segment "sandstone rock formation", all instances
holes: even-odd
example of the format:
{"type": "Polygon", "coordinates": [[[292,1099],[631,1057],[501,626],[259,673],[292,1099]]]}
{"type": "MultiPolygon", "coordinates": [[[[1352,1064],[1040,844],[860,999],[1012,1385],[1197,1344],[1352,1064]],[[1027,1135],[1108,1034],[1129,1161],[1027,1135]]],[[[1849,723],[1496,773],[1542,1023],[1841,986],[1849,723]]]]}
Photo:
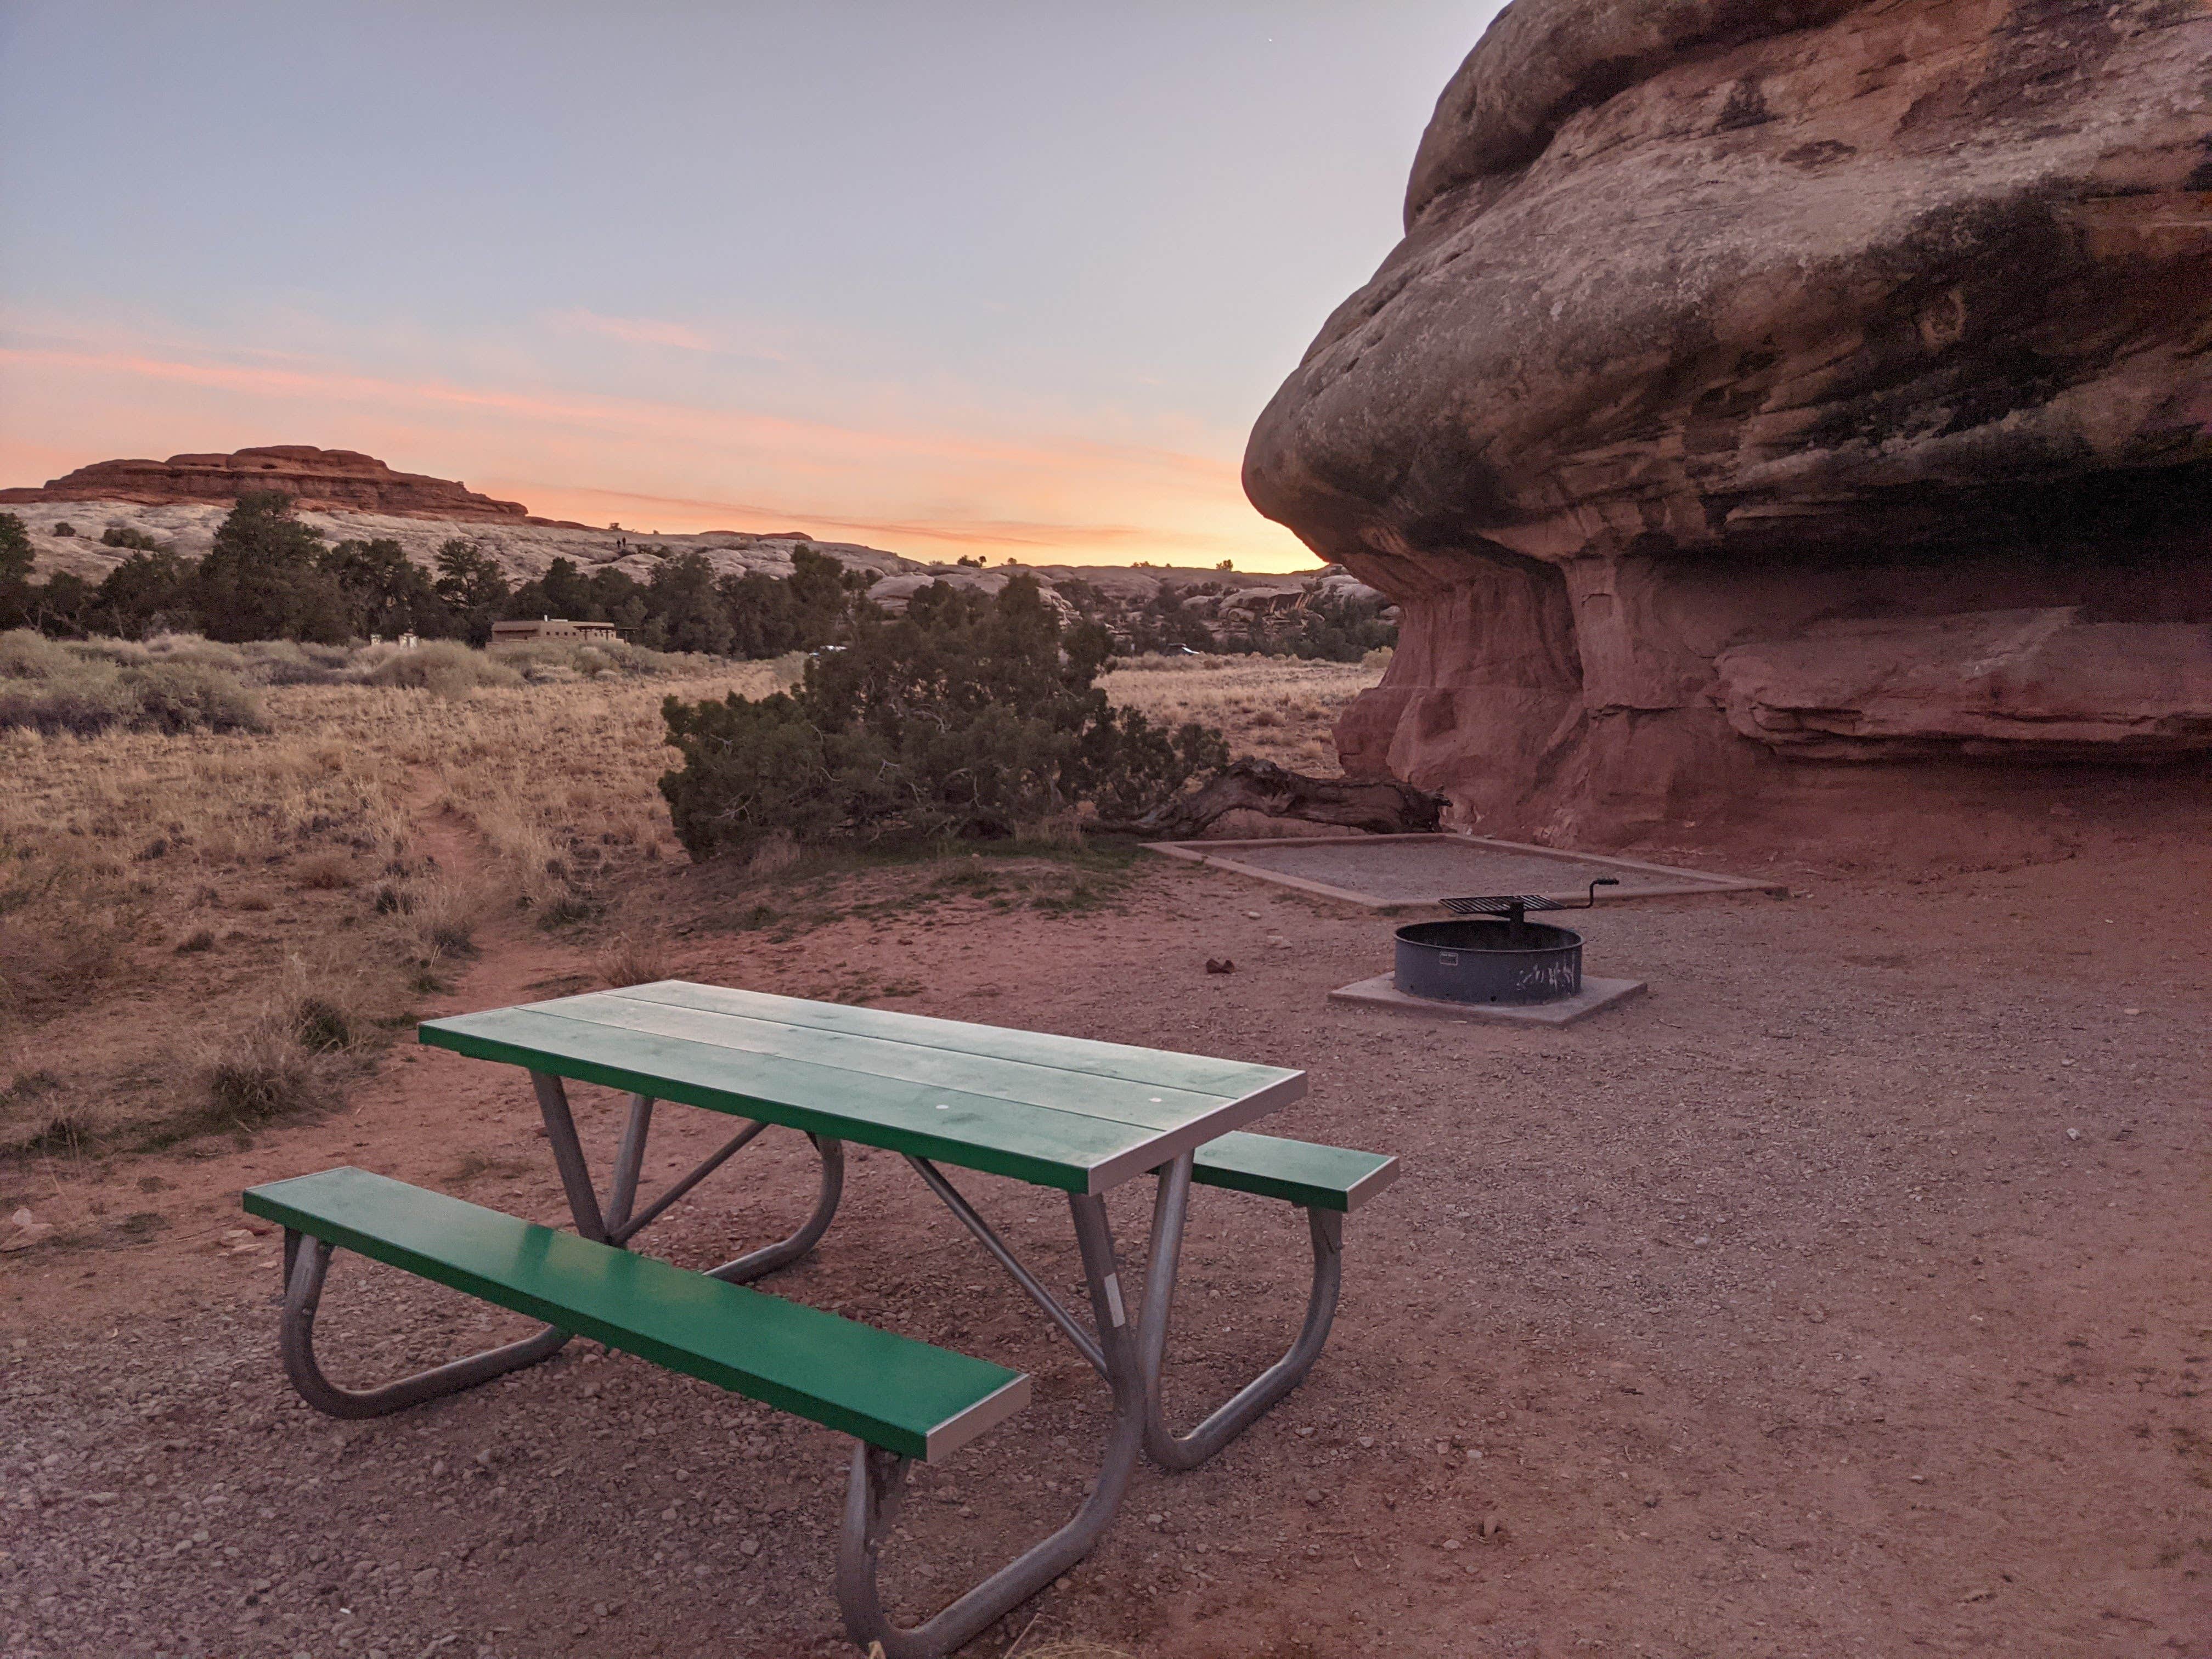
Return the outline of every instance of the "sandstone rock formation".
{"type": "Polygon", "coordinates": [[[0,505],[103,501],[168,503],[185,501],[231,501],[247,491],[276,489],[289,495],[300,508],[364,512],[465,522],[553,523],[531,518],[522,503],[493,500],[455,481],[394,471],[380,459],[356,452],[299,445],[246,448],[231,454],[179,454],[166,460],[121,459],[88,465],[39,488],[0,489],[0,505]]]}
{"type": "Polygon", "coordinates": [[[2126,624],[2087,621],[2083,605],[1941,616],[1813,623],[1793,640],[1735,646],[1717,657],[1717,698],[1736,732],[1787,753],[1846,759],[2039,755],[2057,758],[2160,757],[2212,748],[2212,628],[2184,624],[2126,624]]]}
{"type": "Polygon", "coordinates": [[[1346,765],[1444,789],[1483,828],[1618,840],[1696,817],[1957,787],[1960,763],[2187,756],[2212,749],[2212,9],[2189,0],[1514,0],[1445,88],[1412,172],[1403,242],[1328,324],[1255,428],[1244,476],[1255,503],[1404,606],[1404,639],[1387,679],[1338,728],[1346,765]],[[1912,761],[1839,784],[1843,763],[1912,761]]]}

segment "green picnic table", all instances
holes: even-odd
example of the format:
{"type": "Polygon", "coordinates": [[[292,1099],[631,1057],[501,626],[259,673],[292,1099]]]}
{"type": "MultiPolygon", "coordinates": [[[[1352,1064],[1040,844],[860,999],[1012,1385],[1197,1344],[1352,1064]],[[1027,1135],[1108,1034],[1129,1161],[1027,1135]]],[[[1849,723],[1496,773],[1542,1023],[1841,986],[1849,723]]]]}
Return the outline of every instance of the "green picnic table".
{"type": "Polygon", "coordinates": [[[851,1636],[893,1659],[933,1659],[963,1644],[1085,1557],[1114,1516],[1140,1455],[1176,1472],[1200,1465],[1299,1382],[1322,1352],[1339,1297],[1343,1218],[1395,1177],[1395,1158],[1245,1133],[1243,1127],[1304,1094],[1304,1074],[1281,1068],[672,981],[434,1020],[419,1028],[422,1042],[529,1071],[576,1231],[561,1231],[355,1168],[338,1168],[249,1189],[244,1207],[285,1229],[285,1290],[279,1346],[289,1379],[308,1404],[339,1418],[374,1417],[461,1390],[547,1358],[579,1334],[851,1435],[856,1442],[836,1564],[836,1599],[851,1636]],[[1031,1382],[1016,1371],[745,1287],[807,1254],[832,1222],[842,1189],[844,1142],[897,1152],[1103,1377],[1114,1409],[1097,1480],[1069,1522],[916,1626],[895,1626],[877,1592],[877,1559],[912,1460],[939,1460],[1022,1411],[1031,1382]],[[1297,1205],[1308,1215],[1314,1267],[1304,1323],[1285,1354],[1186,1435],[1172,1432],[1161,1413],[1161,1380],[1189,1193],[1199,1183],[1297,1205]],[[313,1323],[332,1250],[343,1248],[547,1322],[538,1335],[372,1389],[345,1389],[325,1378],[313,1352],[313,1323]],[[819,1155],[819,1194],[811,1215],[793,1236],[702,1273],[629,1249],[637,1235],[771,1126],[805,1133],[819,1155]],[[945,1165],[1065,1190],[1091,1306],[1087,1323],[1046,1290],[945,1173],[945,1165]],[[638,1194],[657,1103],[676,1103],[745,1120],[727,1142],[646,1203],[638,1194]],[[562,1080],[607,1085],[632,1097],[604,1198],[592,1179],[562,1080]],[[1122,1284],[1103,1194],[1143,1176],[1158,1182],[1141,1300],[1122,1284]]]}

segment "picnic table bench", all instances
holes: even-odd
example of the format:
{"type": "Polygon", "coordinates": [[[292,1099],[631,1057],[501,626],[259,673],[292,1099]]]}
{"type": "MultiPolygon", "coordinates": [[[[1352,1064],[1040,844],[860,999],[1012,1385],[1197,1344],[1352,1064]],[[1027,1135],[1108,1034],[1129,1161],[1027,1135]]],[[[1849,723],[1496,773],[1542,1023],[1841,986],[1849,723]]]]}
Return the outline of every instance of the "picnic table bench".
{"type": "Polygon", "coordinates": [[[856,1441],[836,1563],[836,1592],[848,1632],[891,1659],[933,1659],[963,1644],[1084,1558],[1110,1522],[1141,1455],[1171,1471],[1197,1468],[1299,1383],[1324,1346],[1339,1297],[1343,1218],[1395,1177],[1395,1158],[1251,1133],[1240,1127],[1304,1093],[1304,1074],[1279,1068],[676,981],[665,981],[426,1022],[422,1042],[528,1070],[576,1231],[562,1231],[355,1168],[333,1169],[249,1189],[244,1207],[283,1228],[285,1289],[279,1346],[287,1376],[308,1404],[339,1418],[374,1417],[471,1387],[544,1359],[579,1334],[849,1435],[856,1441]],[[916,1626],[895,1626],[877,1592],[877,1560],[911,1462],[939,1460],[1022,1411],[1031,1381],[1020,1372],[748,1288],[809,1252],[835,1218],[848,1140],[899,1152],[1108,1382],[1114,1413],[1097,1480],[1069,1522],[916,1626]],[[1185,1435],[1170,1430],[1161,1410],[1161,1380],[1190,1188],[1198,1183],[1292,1203],[1307,1212],[1314,1267],[1304,1324],[1285,1354],[1185,1435]],[[325,1377],[313,1351],[314,1322],[331,1254],[341,1248],[546,1322],[536,1335],[374,1389],[343,1389],[325,1377]],[[805,1133],[819,1158],[814,1211],[793,1235],[702,1273],[636,1253],[631,1240],[772,1125],[805,1133]],[[945,1173],[945,1164],[1065,1190],[1091,1307],[1087,1324],[1052,1296],[945,1173]],[[732,1139],[641,1207],[638,1191],[657,1102],[677,1102],[745,1119],[732,1139]],[[627,1091],[631,1106],[604,1198],[595,1184],[566,1097],[564,1079],[627,1091]],[[1145,1284],[1135,1306],[1122,1285],[1103,1194],[1143,1175],[1157,1180],[1145,1284]]]}

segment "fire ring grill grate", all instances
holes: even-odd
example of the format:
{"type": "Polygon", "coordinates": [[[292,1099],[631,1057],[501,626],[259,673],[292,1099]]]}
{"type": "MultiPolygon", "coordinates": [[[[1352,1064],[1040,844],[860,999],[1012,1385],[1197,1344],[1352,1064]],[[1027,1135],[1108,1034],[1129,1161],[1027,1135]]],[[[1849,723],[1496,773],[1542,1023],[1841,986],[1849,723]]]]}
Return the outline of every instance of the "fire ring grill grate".
{"type": "Polygon", "coordinates": [[[1526,921],[1527,913],[1592,908],[1597,886],[1620,884],[1615,878],[1597,878],[1583,904],[1571,907],[1535,895],[1500,895],[1447,899],[1443,907],[1454,913],[1455,920],[1413,923],[1395,930],[1395,983],[1401,994],[1422,999],[1472,1004],[1540,1004],[1575,997],[1582,989],[1582,937],[1570,929],[1526,921]]]}

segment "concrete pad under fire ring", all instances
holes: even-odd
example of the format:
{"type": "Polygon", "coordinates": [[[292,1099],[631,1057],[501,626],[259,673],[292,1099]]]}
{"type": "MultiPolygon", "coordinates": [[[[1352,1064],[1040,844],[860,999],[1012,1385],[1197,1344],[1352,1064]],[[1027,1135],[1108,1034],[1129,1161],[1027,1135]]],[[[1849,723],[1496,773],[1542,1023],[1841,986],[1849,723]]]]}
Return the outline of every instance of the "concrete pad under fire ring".
{"type": "Polygon", "coordinates": [[[1465,1003],[1413,996],[1397,990],[1393,975],[1387,973],[1329,991],[1330,1001],[1379,1008],[1416,1017],[1514,1025],[1555,1028],[1573,1024],[1604,1009],[1645,993],[1646,982],[1584,975],[1580,990],[1572,996],[1536,1004],[1465,1003]]]}

